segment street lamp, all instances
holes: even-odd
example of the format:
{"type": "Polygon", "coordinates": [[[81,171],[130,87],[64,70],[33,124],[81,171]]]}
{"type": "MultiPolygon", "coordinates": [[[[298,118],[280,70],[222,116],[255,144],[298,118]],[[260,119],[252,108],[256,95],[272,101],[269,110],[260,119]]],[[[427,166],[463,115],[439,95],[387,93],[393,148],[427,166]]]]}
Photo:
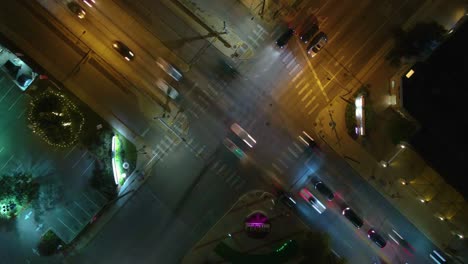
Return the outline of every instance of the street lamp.
{"type": "Polygon", "coordinates": [[[397,152],[387,161],[380,161],[381,166],[384,168],[388,167],[391,162],[403,151],[406,149],[406,145],[405,145],[401,143],[399,145],[398,143],[398,148],[399,148],[397,152]]]}

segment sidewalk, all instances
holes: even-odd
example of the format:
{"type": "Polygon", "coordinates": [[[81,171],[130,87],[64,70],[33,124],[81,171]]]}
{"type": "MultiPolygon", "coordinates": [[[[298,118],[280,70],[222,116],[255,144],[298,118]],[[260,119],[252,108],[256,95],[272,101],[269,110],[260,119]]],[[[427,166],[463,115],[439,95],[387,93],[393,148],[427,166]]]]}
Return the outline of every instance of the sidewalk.
{"type": "MultiPolygon", "coordinates": [[[[466,245],[462,245],[457,236],[459,234],[464,235],[468,234],[468,228],[466,224],[468,221],[467,204],[463,197],[444,181],[442,177],[425,163],[421,157],[406,144],[404,149],[393,145],[388,137],[388,133],[379,133],[375,131],[369,131],[367,138],[374,136],[373,140],[363,140],[355,141],[348,135],[345,120],[345,110],[348,103],[338,96],[324,109],[320,112],[316,120],[315,129],[322,140],[345,159],[353,169],[365,179],[389,201],[398,210],[436,245],[450,254],[460,254],[468,251],[466,245]],[[382,166],[382,161],[389,162],[387,167],[382,166]],[[370,142],[378,142],[372,147],[370,142]],[[380,150],[375,150],[376,146],[380,150]]],[[[379,66],[381,71],[386,69],[382,62],[383,58],[379,58],[380,62],[370,70],[373,74],[365,73],[366,78],[360,78],[370,85],[371,101],[374,106],[374,110],[379,118],[376,122],[380,123],[383,129],[385,124],[391,116],[408,119],[411,123],[415,121],[399,106],[401,101],[400,81],[402,76],[409,70],[411,66],[406,66],[394,71],[395,75],[388,78],[375,78],[379,66]]],[[[417,13],[407,24],[413,24],[422,19],[417,17],[421,13],[417,13]]],[[[433,6],[424,5],[421,9],[428,10],[434,10],[433,6]]],[[[439,0],[434,3],[440,4],[439,0]]]]}

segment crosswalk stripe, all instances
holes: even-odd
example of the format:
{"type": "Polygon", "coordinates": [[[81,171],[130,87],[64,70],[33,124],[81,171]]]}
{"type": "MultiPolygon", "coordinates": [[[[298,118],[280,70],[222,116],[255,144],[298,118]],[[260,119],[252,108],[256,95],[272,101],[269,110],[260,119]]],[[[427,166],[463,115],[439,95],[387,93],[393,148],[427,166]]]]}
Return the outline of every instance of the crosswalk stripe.
{"type": "Polygon", "coordinates": [[[299,81],[299,83],[295,86],[296,90],[300,85],[306,81],[306,79],[301,79],[301,81],[299,81]]]}
{"type": "Polygon", "coordinates": [[[293,142],[293,145],[299,150],[297,151],[302,151],[302,148],[295,142],[293,142]]]}
{"type": "Polygon", "coordinates": [[[288,70],[290,66],[291,67],[292,64],[295,63],[295,58],[293,58],[286,66],[286,67],[288,70]]]}
{"type": "Polygon", "coordinates": [[[225,180],[226,183],[230,183],[230,182],[234,177],[235,179],[235,177],[237,173],[237,171],[232,171],[229,175],[225,180]]]}
{"type": "Polygon", "coordinates": [[[309,87],[311,85],[308,83],[306,83],[303,87],[298,93],[298,95],[301,95],[305,89],[309,87]]]}
{"type": "Polygon", "coordinates": [[[275,163],[272,163],[273,168],[275,168],[279,173],[283,173],[283,169],[282,171],[275,163]]]}
{"type": "Polygon", "coordinates": [[[310,89],[301,100],[303,103],[307,98],[312,92],[312,89],[310,89]]]}
{"type": "Polygon", "coordinates": [[[305,69],[302,69],[293,77],[292,82],[295,82],[297,79],[298,78],[303,74],[304,70],[305,69]]]}
{"type": "Polygon", "coordinates": [[[282,60],[284,63],[292,54],[292,53],[290,50],[289,52],[282,60]]]}
{"type": "Polygon", "coordinates": [[[308,115],[311,115],[313,111],[314,112],[318,107],[318,104],[314,106],[308,113],[308,115]]]}
{"type": "Polygon", "coordinates": [[[292,73],[300,67],[300,64],[296,64],[293,68],[293,69],[287,74],[292,75],[292,73]]]}
{"type": "Polygon", "coordinates": [[[278,158],[278,161],[284,166],[282,167],[289,168],[289,166],[280,158],[278,158]]]}
{"type": "Polygon", "coordinates": [[[218,175],[222,173],[222,171],[225,171],[223,170],[227,167],[226,166],[225,164],[221,164],[223,165],[217,170],[216,174],[218,175]]]}
{"type": "Polygon", "coordinates": [[[313,96],[305,106],[305,108],[309,108],[308,107],[316,98],[316,96],[313,96]]]}
{"type": "Polygon", "coordinates": [[[299,157],[297,153],[295,153],[289,146],[288,148],[289,152],[297,159],[299,157]]]}

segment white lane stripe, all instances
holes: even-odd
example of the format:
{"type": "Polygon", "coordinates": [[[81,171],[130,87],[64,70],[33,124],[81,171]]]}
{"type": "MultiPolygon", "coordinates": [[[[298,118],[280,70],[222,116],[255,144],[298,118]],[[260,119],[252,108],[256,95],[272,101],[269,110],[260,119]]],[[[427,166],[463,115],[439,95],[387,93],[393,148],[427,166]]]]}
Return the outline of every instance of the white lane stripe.
{"type": "Polygon", "coordinates": [[[282,167],[289,168],[289,166],[280,158],[278,158],[278,161],[284,166],[282,167]]]}
{"type": "Polygon", "coordinates": [[[313,96],[306,105],[305,108],[309,108],[308,107],[316,98],[316,96],[313,96]]]}
{"type": "Polygon", "coordinates": [[[282,60],[284,63],[292,54],[292,53],[290,50],[289,52],[282,60]]]}
{"type": "Polygon", "coordinates": [[[297,153],[295,153],[289,146],[288,148],[289,152],[297,159],[299,157],[297,153]]]}
{"type": "Polygon", "coordinates": [[[308,113],[308,115],[310,115],[318,108],[318,104],[314,106],[308,113]]]}
{"type": "Polygon", "coordinates": [[[293,69],[287,74],[292,75],[293,72],[298,69],[300,65],[298,64],[296,64],[294,68],[293,66],[293,69]]]}
{"type": "Polygon", "coordinates": [[[312,92],[312,89],[310,89],[301,100],[303,103],[307,98],[312,92]]]}
{"type": "Polygon", "coordinates": [[[295,142],[293,142],[293,145],[299,150],[297,151],[302,151],[302,148],[295,142]]]}
{"type": "Polygon", "coordinates": [[[304,70],[305,69],[301,69],[292,80],[292,82],[295,82],[297,79],[298,78],[303,74],[304,70]]]}
{"type": "Polygon", "coordinates": [[[309,87],[311,85],[308,83],[304,85],[302,89],[298,92],[298,95],[301,95],[305,89],[309,87]]]}
{"type": "Polygon", "coordinates": [[[439,262],[431,253],[430,256],[437,264],[441,264],[441,262],[439,262]]]}
{"type": "Polygon", "coordinates": [[[283,169],[282,171],[275,163],[272,163],[273,168],[276,169],[279,173],[283,173],[283,169]]]}
{"type": "Polygon", "coordinates": [[[306,81],[306,79],[301,79],[301,81],[295,86],[296,90],[300,85],[306,81]]]}
{"type": "Polygon", "coordinates": [[[446,260],[435,250],[432,251],[443,261],[446,262],[446,260]]]}
{"type": "Polygon", "coordinates": [[[292,64],[295,63],[295,58],[293,58],[286,66],[286,67],[288,70],[290,66],[291,67],[292,64]]]}

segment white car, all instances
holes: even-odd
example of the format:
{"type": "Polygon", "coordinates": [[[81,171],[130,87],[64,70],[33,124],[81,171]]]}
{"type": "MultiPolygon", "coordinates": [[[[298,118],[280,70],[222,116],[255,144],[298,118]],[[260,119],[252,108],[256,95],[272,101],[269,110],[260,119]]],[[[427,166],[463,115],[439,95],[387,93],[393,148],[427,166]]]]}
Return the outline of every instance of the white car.
{"type": "Polygon", "coordinates": [[[236,123],[235,123],[231,125],[231,130],[240,138],[251,148],[256,144],[256,140],[244,130],[241,126],[236,123]]]}
{"type": "Polygon", "coordinates": [[[171,98],[174,100],[178,99],[179,95],[178,91],[167,83],[166,81],[160,78],[156,81],[156,86],[164,92],[171,98]]]}
{"type": "Polygon", "coordinates": [[[305,200],[320,214],[322,214],[326,209],[325,205],[307,189],[305,188],[303,188],[300,192],[300,196],[305,200]]]}
{"type": "Polygon", "coordinates": [[[178,70],[173,66],[162,58],[160,57],[158,57],[157,61],[156,59],[156,64],[176,81],[180,81],[183,76],[182,75],[180,71],[178,70]]]}

